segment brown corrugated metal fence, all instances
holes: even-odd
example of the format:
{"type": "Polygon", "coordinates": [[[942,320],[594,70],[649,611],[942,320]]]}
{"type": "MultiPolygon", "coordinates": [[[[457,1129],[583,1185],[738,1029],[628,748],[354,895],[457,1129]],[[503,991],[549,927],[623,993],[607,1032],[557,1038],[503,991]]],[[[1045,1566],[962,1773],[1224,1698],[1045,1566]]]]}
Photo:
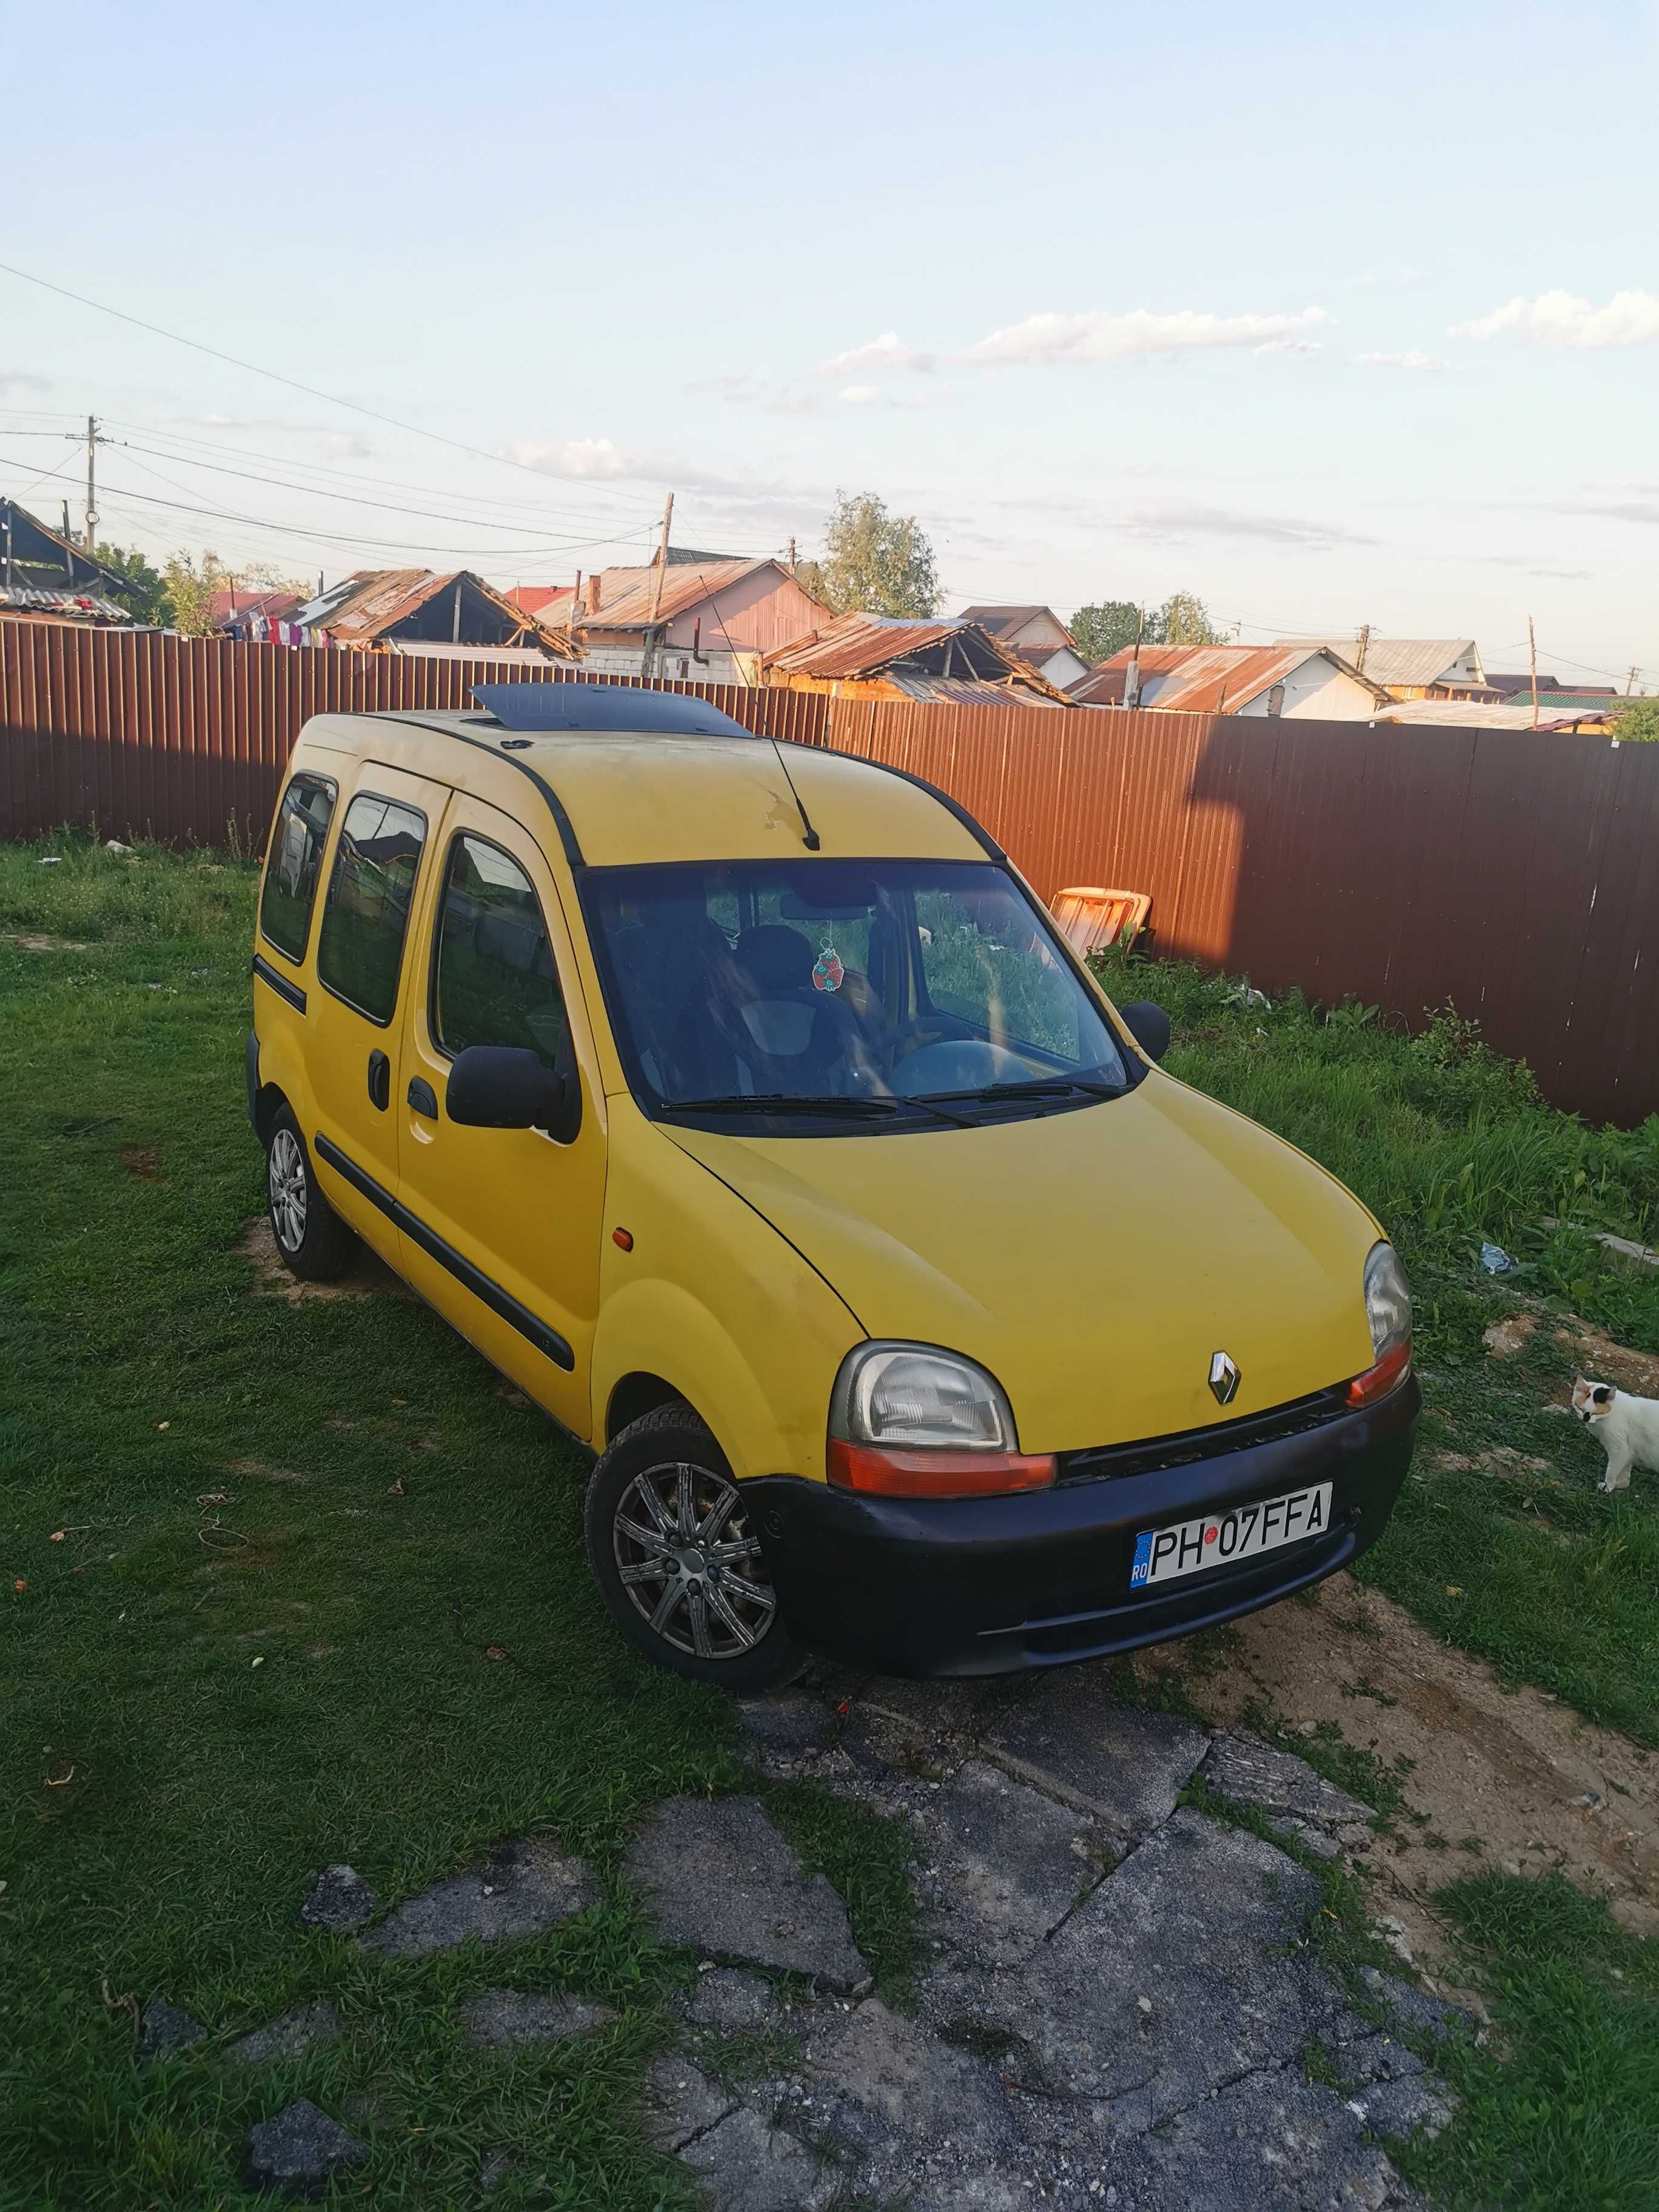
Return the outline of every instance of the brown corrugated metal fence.
{"type": "MultiPolygon", "coordinates": [[[[970,708],[674,684],[707,697],[750,727],[899,765],[946,789],[996,834],[1045,899],[1067,884],[1108,884],[1151,891],[1157,946],[1243,974],[1270,992],[1295,986],[1322,1000],[1353,995],[1413,1020],[1448,1000],[1477,1020],[1497,1048],[1527,1058],[1556,1103],[1631,1125],[1659,1109],[1659,746],[1508,732],[1086,710],[970,708]]],[[[542,674],[523,665],[310,651],[0,620],[0,837],[36,836],[66,820],[178,841],[262,842],[287,755],[302,722],[315,712],[465,706],[471,684],[542,674]]]]}

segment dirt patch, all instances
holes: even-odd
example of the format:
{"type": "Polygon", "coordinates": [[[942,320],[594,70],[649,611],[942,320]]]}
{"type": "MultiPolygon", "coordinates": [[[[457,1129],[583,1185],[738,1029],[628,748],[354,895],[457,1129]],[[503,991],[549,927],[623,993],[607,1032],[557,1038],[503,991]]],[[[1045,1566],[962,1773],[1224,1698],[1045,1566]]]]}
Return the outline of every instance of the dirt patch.
{"type": "Polygon", "coordinates": [[[281,1297],[289,1303],[313,1300],[358,1300],[385,1295],[412,1302],[416,1295],[397,1274],[365,1244],[345,1277],[332,1282],[302,1282],[289,1273],[278,1253],[268,1218],[261,1215],[247,1223],[235,1249],[252,1263],[255,1272],[257,1293],[281,1297]]]}
{"type": "Polygon", "coordinates": [[[129,1174],[139,1179],[153,1183],[161,1182],[159,1147],[153,1146],[126,1146],[120,1148],[118,1156],[121,1166],[129,1174]]]}
{"type": "Polygon", "coordinates": [[[9,940],[22,951],[33,952],[82,952],[91,948],[87,943],[63,939],[42,933],[30,933],[9,936],[9,940]]]}
{"type": "Polygon", "coordinates": [[[310,1479],[304,1474],[275,1467],[257,1458],[242,1458],[228,1463],[229,1471],[246,1480],[304,1483],[310,1479]]]}
{"type": "Polygon", "coordinates": [[[1435,1464],[1439,1472],[1465,1472],[1475,1470],[1508,1475],[1538,1475],[1550,1473],[1553,1463],[1545,1458],[1523,1455],[1512,1447],[1495,1447],[1482,1454],[1474,1456],[1452,1450],[1443,1450],[1437,1454],[1435,1464]]]}
{"type": "Polygon", "coordinates": [[[1618,1918],[1640,1935],[1659,1933],[1659,1757],[1587,1722],[1547,1694],[1528,1688],[1507,1692],[1487,1665],[1444,1646],[1397,1605],[1340,1575],[1321,1586],[1318,1603],[1285,1602],[1239,1622],[1230,1662],[1207,1678],[1188,1680],[1188,1695],[1213,1720],[1236,1723],[1257,1699],[1294,1731],[1327,1722],[1398,1775],[1408,1809],[1376,1844],[1369,1857],[1418,1952],[1443,1958],[1449,1946],[1429,1895],[1459,1875],[1492,1867],[1535,1875],[1553,1867],[1608,1900],[1618,1918]]]}
{"type": "Polygon", "coordinates": [[[1645,1396],[1659,1396],[1659,1357],[1638,1352],[1620,1345],[1586,1322],[1576,1320],[1555,1329],[1556,1340],[1574,1357],[1583,1373],[1593,1379],[1609,1380],[1620,1388],[1645,1396]]]}
{"type": "Polygon", "coordinates": [[[1489,1325],[1483,1334],[1483,1342],[1491,1356],[1498,1358],[1507,1358],[1514,1356],[1524,1348],[1540,1326],[1540,1316],[1522,1311],[1489,1325]]]}

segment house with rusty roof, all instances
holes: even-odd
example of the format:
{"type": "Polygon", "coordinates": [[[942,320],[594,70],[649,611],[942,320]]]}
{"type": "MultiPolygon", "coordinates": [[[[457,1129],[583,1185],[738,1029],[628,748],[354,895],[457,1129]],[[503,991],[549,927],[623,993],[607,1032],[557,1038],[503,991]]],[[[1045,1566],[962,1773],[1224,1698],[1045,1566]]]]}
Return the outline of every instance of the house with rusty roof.
{"type": "Polygon", "coordinates": [[[293,619],[304,630],[338,646],[440,651],[512,647],[530,648],[548,658],[573,659],[578,657],[562,631],[545,625],[471,571],[437,573],[424,569],[356,572],[297,610],[293,619]]]}
{"type": "Polygon", "coordinates": [[[786,562],[775,558],[749,559],[671,548],[666,563],[603,569],[586,579],[575,628],[585,665],[591,672],[752,685],[763,656],[832,618],[832,611],[806,590],[786,562]]]}
{"type": "Polygon", "coordinates": [[[1280,646],[1317,645],[1330,649],[1398,701],[1418,699],[1478,699],[1491,695],[1477,644],[1473,639],[1454,640],[1393,639],[1358,633],[1345,638],[1280,639],[1280,646]]]}
{"type": "Polygon", "coordinates": [[[975,605],[963,610],[960,619],[976,623],[1001,644],[1062,690],[1067,690],[1089,672],[1089,662],[1079,650],[1068,629],[1047,605],[975,605]]]}
{"type": "Polygon", "coordinates": [[[98,626],[129,623],[132,618],[128,603],[139,589],[130,578],[96,562],[66,535],[51,529],[11,500],[0,499],[0,615],[98,626]]]}
{"type": "Polygon", "coordinates": [[[1139,707],[1192,713],[1334,720],[1372,720],[1393,703],[1389,693],[1328,647],[1304,644],[1252,647],[1240,645],[1128,647],[1110,657],[1072,689],[1071,697],[1079,704],[1098,708],[1139,707]]]}
{"type": "Polygon", "coordinates": [[[903,698],[939,703],[1066,708],[1073,703],[1066,692],[1006,648],[978,623],[961,618],[926,620],[853,611],[834,618],[763,659],[760,680],[768,687],[823,692],[837,697],[903,698]]]}

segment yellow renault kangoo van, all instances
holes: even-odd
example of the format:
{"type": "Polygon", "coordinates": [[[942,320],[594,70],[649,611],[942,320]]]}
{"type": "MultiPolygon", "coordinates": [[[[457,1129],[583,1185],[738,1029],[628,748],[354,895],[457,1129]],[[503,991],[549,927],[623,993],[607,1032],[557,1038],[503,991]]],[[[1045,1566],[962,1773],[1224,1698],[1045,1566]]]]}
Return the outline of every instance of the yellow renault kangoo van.
{"type": "Polygon", "coordinates": [[[1141,1646],[1251,1611],[1351,1564],[1381,1533],[1408,1464],[1417,1413],[1408,1292],[1392,1247],[1363,1205],[1294,1148],[1159,1069],[1169,1023],[1155,1006],[1113,1007],[994,840],[946,795],[890,767],[752,736],[699,700],[592,683],[482,686],[477,711],[321,715],[302,731],[275,815],[260,896],[246,1079],[278,1249],[299,1277],[337,1274],[362,1239],[594,1457],[586,1511],[590,1564],[616,1626],[677,1672],[746,1691],[787,1676],[811,1650],[913,1676],[996,1674],[1141,1646]]]}

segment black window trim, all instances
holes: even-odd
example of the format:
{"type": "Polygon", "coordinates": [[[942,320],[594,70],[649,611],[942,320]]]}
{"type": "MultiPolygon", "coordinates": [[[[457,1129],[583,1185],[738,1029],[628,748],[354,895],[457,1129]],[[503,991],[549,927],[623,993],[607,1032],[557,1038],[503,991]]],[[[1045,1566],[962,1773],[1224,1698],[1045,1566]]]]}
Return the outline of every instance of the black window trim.
{"type": "MultiPolygon", "coordinates": [[[[280,823],[283,808],[295,784],[305,780],[326,790],[331,797],[331,815],[318,873],[319,886],[323,883],[330,845],[337,838],[337,823],[343,818],[339,811],[339,788],[337,778],[303,768],[295,770],[284,786],[276,819],[280,823]]],[[[258,938],[289,965],[302,968],[310,951],[312,932],[316,924],[317,902],[315,889],[307,918],[306,933],[299,954],[289,953],[264,928],[263,914],[264,880],[270,865],[271,851],[268,846],[261,881],[256,921],[258,938]]]]}
{"type": "MultiPolygon", "coordinates": [[[[415,815],[422,825],[422,851],[410,886],[410,918],[425,858],[430,848],[430,820],[425,810],[398,796],[360,786],[352,794],[340,817],[340,827],[335,836],[334,867],[330,871],[330,890],[340,860],[339,847],[350,807],[360,798],[376,799],[387,805],[397,805],[415,815]]],[[[410,932],[406,924],[400,948],[392,1012],[385,1018],[380,1018],[330,984],[320,972],[320,923],[319,927],[317,980],[322,990],[379,1029],[390,1030],[396,1023],[410,932]]],[[[323,903],[326,913],[327,895],[323,903]]]]}
{"type": "Polygon", "coordinates": [[[428,949],[427,997],[427,1030],[434,1054],[452,1066],[457,1055],[443,1044],[437,1024],[437,987],[442,919],[449,871],[458,843],[468,837],[499,854],[523,875],[535,903],[554,969],[554,975],[564,1015],[568,1054],[573,1051],[570,1004],[553,938],[539,893],[520,858],[496,840],[460,823],[453,830],[445,854],[438,885],[428,949]]]}

